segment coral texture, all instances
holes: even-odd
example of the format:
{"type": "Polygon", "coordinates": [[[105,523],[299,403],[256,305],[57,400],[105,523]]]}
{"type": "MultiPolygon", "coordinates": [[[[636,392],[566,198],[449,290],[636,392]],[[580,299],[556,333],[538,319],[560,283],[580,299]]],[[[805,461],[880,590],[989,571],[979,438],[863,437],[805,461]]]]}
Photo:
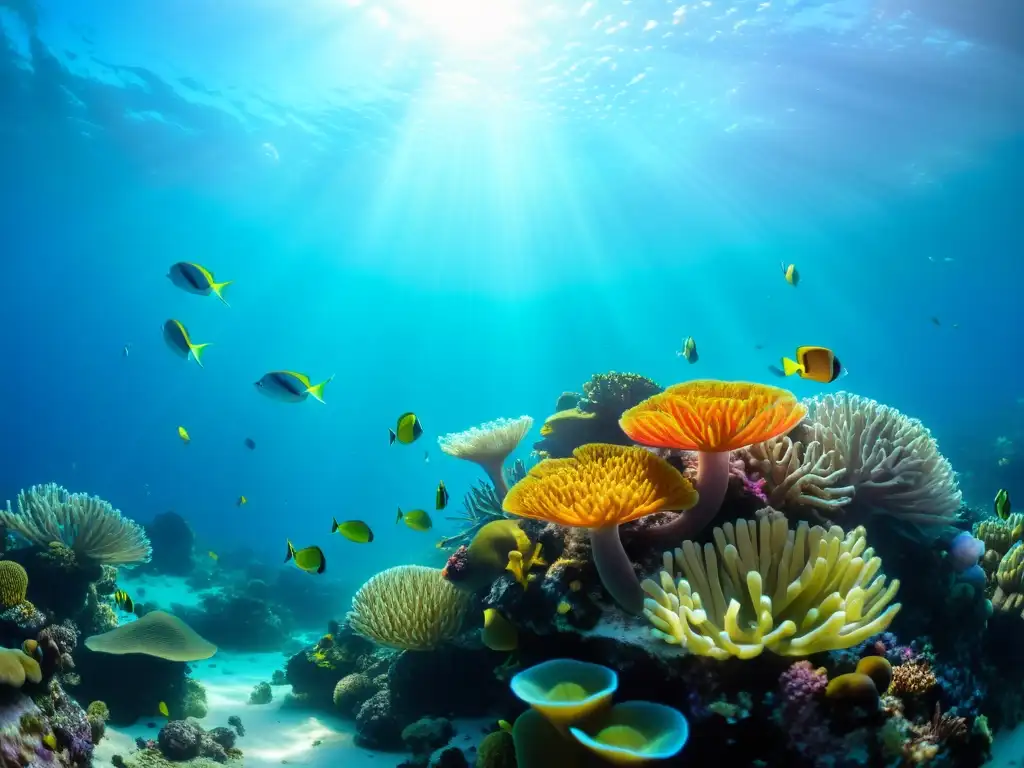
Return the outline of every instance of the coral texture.
{"type": "Polygon", "coordinates": [[[25,601],[26,594],[28,587],[28,574],[20,564],[7,560],[0,560],[0,609],[7,609],[19,605],[25,601]]]}

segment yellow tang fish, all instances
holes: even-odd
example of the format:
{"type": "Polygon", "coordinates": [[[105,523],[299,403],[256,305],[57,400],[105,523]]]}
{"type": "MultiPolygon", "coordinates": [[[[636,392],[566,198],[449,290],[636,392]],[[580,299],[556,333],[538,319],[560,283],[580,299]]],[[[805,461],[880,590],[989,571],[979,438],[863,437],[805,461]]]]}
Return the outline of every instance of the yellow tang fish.
{"type": "Polygon", "coordinates": [[[403,444],[411,444],[422,435],[423,430],[417,416],[411,412],[406,412],[399,416],[394,430],[389,428],[389,445],[393,445],[396,441],[403,444]]]}
{"type": "Polygon", "coordinates": [[[158,710],[160,714],[167,718],[170,718],[168,706],[165,701],[160,701],[158,706],[158,710]]]}
{"type": "Polygon", "coordinates": [[[182,425],[177,428],[178,437],[186,444],[190,442],[190,437],[188,432],[182,425]]]}
{"type": "Polygon", "coordinates": [[[347,521],[339,524],[336,518],[332,518],[332,533],[339,533],[347,539],[356,543],[371,543],[374,539],[374,535],[371,529],[365,522],[358,520],[347,521]]]}
{"type": "Polygon", "coordinates": [[[440,481],[435,496],[435,510],[442,510],[446,508],[449,500],[449,495],[442,480],[440,481]]]}
{"type": "Polygon", "coordinates": [[[114,599],[117,606],[127,613],[134,613],[134,604],[132,598],[123,590],[117,590],[114,594],[114,599]]]}
{"type": "Polygon", "coordinates": [[[186,327],[179,321],[170,319],[164,322],[163,331],[163,337],[166,344],[175,354],[186,360],[192,358],[203,368],[203,364],[201,359],[203,351],[211,344],[207,343],[196,344],[192,341],[186,327]]]}
{"type": "Polygon", "coordinates": [[[312,384],[310,378],[305,374],[289,371],[273,371],[266,374],[254,384],[258,391],[269,397],[280,401],[293,403],[302,402],[309,396],[322,403],[326,402],[323,398],[325,387],[333,380],[334,374],[318,384],[312,384]]]}
{"type": "Polygon", "coordinates": [[[224,296],[224,289],[234,281],[228,281],[219,283],[215,282],[212,272],[198,264],[187,262],[177,262],[171,266],[167,276],[175,286],[193,294],[207,296],[212,293],[218,297],[226,306],[230,306],[224,296]]]}
{"type": "Polygon", "coordinates": [[[322,574],[325,570],[326,566],[326,561],[322,550],[316,546],[309,546],[297,551],[289,540],[287,543],[287,551],[285,562],[294,561],[297,567],[308,573],[322,574]]]}
{"type": "Polygon", "coordinates": [[[244,495],[239,496],[239,497],[236,502],[236,506],[241,506],[246,505],[248,501],[246,496],[244,495]]]}
{"type": "Polygon", "coordinates": [[[798,285],[800,278],[800,276],[795,264],[786,265],[785,262],[781,262],[781,267],[787,283],[794,287],[798,285]]]}
{"type": "Polygon", "coordinates": [[[425,511],[420,509],[414,510],[404,513],[398,508],[395,524],[403,520],[408,527],[414,530],[422,532],[432,529],[432,521],[429,514],[425,511]]]}

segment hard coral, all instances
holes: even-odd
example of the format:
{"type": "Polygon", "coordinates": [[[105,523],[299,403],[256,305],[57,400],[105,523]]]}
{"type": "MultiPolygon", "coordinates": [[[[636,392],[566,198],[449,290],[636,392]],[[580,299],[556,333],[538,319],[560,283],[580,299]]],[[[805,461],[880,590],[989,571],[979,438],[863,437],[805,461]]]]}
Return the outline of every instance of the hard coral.
{"type": "Polygon", "coordinates": [[[356,718],[356,744],[371,749],[397,749],[401,744],[402,726],[392,713],[389,691],[384,689],[370,697],[360,708],[356,718]]]}
{"type": "Polygon", "coordinates": [[[935,675],[927,661],[918,660],[899,665],[892,668],[892,680],[889,692],[894,695],[901,696],[923,695],[936,686],[937,680],[935,675]]]}
{"type": "Polygon", "coordinates": [[[0,560],[0,611],[19,605],[25,601],[28,584],[28,574],[20,564],[9,560],[0,560]]]}
{"type": "Polygon", "coordinates": [[[378,690],[370,677],[362,673],[352,673],[341,678],[335,686],[333,694],[333,701],[336,708],[346,714],[351,714],[378,690]]]}

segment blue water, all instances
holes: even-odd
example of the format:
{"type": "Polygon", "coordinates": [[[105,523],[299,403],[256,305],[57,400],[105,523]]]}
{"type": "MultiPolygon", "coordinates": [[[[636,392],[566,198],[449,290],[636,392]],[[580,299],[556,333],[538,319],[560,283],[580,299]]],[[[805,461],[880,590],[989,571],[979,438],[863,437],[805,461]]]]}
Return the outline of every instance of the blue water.
{"type": "MultiPolygon", "coordinates": [[[[769,381],[767,366],[804,343],[831,346],[850,372],[837,386],[881,400],[925,421],[961,474],[968,502],[987,506],[1000,485],[1023,499],[1024,424],[1019,293],[1024,269],[1021,174],[1024,170],[1024,44],[1013,38],[1014,20],[994,3],[967,20],[891,1],[689,3],[652,1],[508,2],[465,34],[448,16],[413,11],[409,2],[204,2],[0,2],[0,253],[4,267],[1,498],[47,480],[104,497],[136,520],[173,508],[190,520],[207,549],[251,548],[282,560],[286,542],[319,543],[351,584],[397,562],[433,562],[437,537],[455,530],[439,516],[430,535],[393,525],[395,509],[429,505],[442,478],[456,507],[478,471],[437,451],[436,436],[498,417],[531,414],[537,421],[523,456],[562,390],[577,390],[596,371],[636,370],[666,385],[695,376],[769,381]],[[277,367],[334,378],[325,403],[282,404],[258,396],[252,382],[277,367]],[[231,307],[177,290],[165,276],[171,262],[197,261],[228,281],[231,307]],[[211,342],[203,368],[170,355],[159,332],[168,317],[184,321],[196,342],[211,342]],[[328,534],[332,517],[366,519],[378,533],[374,544],[362,548],[328,534]],[[426,434],[412,447],[388,447],[387,428],[407,409],[420,415],[426,434]],[[674,354],[685,336],[695,336],[702,359],[692,368],[674,354]],[[783,282],[779,262],[796,262],[804,278],[796,289],[783,282]],[[1017,442],[1012,463],[999,467],[998,436],[1017,442]]],[[[800,397],[817,394],[822,386],[793,379],[786,382],[800,397]]]]}

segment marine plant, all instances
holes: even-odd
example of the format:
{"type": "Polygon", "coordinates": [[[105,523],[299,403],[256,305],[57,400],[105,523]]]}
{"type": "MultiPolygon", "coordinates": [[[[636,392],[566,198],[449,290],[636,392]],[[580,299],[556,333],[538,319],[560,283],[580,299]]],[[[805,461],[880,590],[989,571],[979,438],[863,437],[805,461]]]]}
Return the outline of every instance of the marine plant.
{"type": "Polygon", "coordinates": [[[513,419],[502,418],[459,432],[446,434],[438,438],[438,444],[441,450],[448,455],[478,464],[485,472],[493,485],[495,494],[499,500],[503,499],[508,490],[503,469],[505,461],[532,427],[533,419],[527,415],[513,419]]]}
{"type": "Polygon", "coordinates": [[[643,613],[654,624],[653,635],[671,644],[678,644],[692,653],[717,659],[754,658],[766,649],[780,655],[799,656],[852,646],[886,629],[902,606],[891,604],[900,584],[896,579],[886,588],[880,560],[866,544],[865,529],[858,528],[846,534],[837,526],[827,529],[801,522],[794,532],[780,513],[770,513],[755,521],[741,520],[713,529],[713,542],[700,547],[689,539],[673,552],[665,552],[659,580],[646,579],[642,586],[648,596],[643,613]]]}
{"type": "Polygon", "coordinates": [[[936,440],[922,423],[876,401],[845,392],[804,400],[808,418],[787,437],[778,436],[748,447],[742,454],[749,467],[765,477],[768,500],[774,507],[802,508],[821,518],[834,519],[848,508],[891,516],[916,525],[946,525],[954,518],[963,500],[951,464],[940,454],[936,440]]]}
{"type": "Polygon", "coordinates": [[[51,483],[32,487],[19,493],[17,500],[17,511],[13,511],[9,501],[5,510],[0,510],[0,526],[31,545],[47,547],[54,542],[60,542],[69,547],[78,555],[102,564],[129,566],[150,561],[151,545],[142,527],[124,516],[105,500],[85,494],[71,493],[57,484],[51,483]]]}
{"type": "Polygon", "coordinates": [[[621,524],[661,511],[690,509],[698,499],[688,480],[668,462],[643,448],[601,444],[591,444],[576,449],[572,459],[546,459],[531,469],[526,478],[513,487],[504,501],[505,510],[515,515],[589,530],[595,566],[605,588],[622,609],[638,614],[643,608],[643,593],[630,561],[622,546],[618,530],[621,524]]]}
{"type": "Polygon", "coordinates": [[[732,451],[785,434],[799,423],[807,411],[791,393],[783,389],[757,384],[708,380],[696,380],[672,386],[623,413],[619,423],[623,430],[634,442],[653,447],[698,452],[696,487],[700,498],[695,506],[666,524],[650,528],[648,532],[663,538],[686,539],[696,535],[714,519],[726,494],[730,477],[730,455],[732,451]]]}

